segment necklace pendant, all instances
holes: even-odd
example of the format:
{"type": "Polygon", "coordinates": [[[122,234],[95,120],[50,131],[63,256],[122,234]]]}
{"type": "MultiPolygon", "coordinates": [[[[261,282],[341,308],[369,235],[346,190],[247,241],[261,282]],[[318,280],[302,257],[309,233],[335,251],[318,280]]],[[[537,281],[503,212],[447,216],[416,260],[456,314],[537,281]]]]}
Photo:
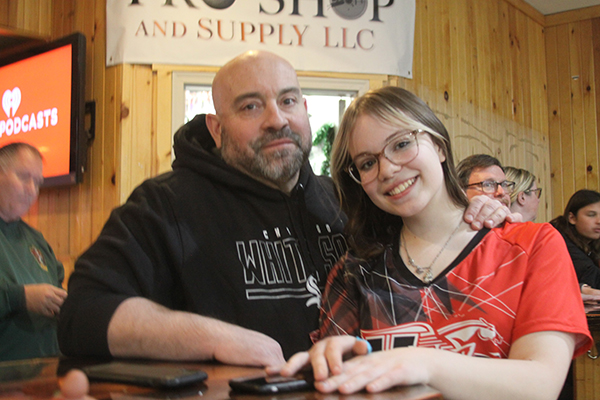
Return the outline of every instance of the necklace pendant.
{"type": "Polygon", "coordinates": [[[431,270],[429,270],[424,277],[424,282],[428,284],[432,282],[433,278],[433,274],[432,274],[431,270]]]}
{"type": "Polygon", "coordinates": [[[422,274],[424,271],[424,269],[418,265],[416,263],[413,258],[409,258],[409,262],[413,268],[415,268],[417,274],[422,274]]]}

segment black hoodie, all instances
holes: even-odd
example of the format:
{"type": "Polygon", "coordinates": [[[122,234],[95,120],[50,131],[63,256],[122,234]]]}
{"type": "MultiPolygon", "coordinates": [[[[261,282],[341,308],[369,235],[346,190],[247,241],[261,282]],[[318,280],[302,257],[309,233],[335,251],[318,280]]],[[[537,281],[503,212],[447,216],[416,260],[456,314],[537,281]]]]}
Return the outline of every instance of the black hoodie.
{"type": "Polygon", "coordinates": [[[316,177],[307,162],[302,168],[298,182],[289,196],[257,181],[228,165],[212,151],[216,147],[201,115],[183,126],[175,135],[173,171],[148,180],[136,188],[125,204],[113,211],[96,242],[78,259],[69,282],[69,295],[61,310],[59,325],[59,343],[64,355],[109,356],[107,329],[110,319],[120,303],[130,297],[142,296],[171,309],[188,311],[215,318],[266,334],[279,342],[286,358],[310,347],[309,332],[317,328],[320,297],[329,270],[347,248],[342,232],[345,218],[339,209],[330,178],[316,177]]]}

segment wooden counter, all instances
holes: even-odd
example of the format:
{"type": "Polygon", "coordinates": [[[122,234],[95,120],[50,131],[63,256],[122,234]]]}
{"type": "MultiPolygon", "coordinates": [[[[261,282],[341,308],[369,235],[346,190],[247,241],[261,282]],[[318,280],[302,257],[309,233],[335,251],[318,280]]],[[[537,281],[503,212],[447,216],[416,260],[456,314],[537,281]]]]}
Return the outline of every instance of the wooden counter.
{"type": "MultiPolygon", "coordinates": [[[[261,374],[263,369],[224,365],[216,363],[177,363],[176,365],[190,368],[201,369],[207,373],[208,378],[204,383],[192,385],[180,389],[162,390],[138,386],[111,383],[91,382],[89,394],[97,399],[126,400],[188,399],[203,400],[340,400],[424,400],[443,399],[440,393],[429,387],[422,385],[400,387],[378,394],[370,394],[363,392],[352,395],[324,394],[314,391],[310,391],[270,395],[248,395],[231,392],[228,383],[231,378],[261,374]]],[[[0,363],[0,399],[36,400],[49,399],[56,395],[58,377],[63,375],[72,368],[92,364],[88,362],[84,363],[68,359],[49,358],[29,360],[25,362],[0,363]]]]}

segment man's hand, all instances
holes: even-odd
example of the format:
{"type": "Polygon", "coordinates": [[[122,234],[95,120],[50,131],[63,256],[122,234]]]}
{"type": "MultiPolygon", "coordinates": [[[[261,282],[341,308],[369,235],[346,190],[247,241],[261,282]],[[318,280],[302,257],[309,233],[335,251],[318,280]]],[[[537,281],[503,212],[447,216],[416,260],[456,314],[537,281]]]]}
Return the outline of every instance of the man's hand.
{"type": "Polygon", "coordinates": [[[52,318],[60,313],[60,308],[67,296],[67,291],[49,284],[31,284],[29,285],[24,285],[26,303],[26,307],[28,311],[52,318]]]}
{"type": "Polygon", "coordinates": [[[279,343],[270,337],[259,332],[235,326],[231,326],[225,335],[232,335],[231,339],[222,341],[215,349],[214,354],[214,359],[225,364],[232,364],[267,367],[280,366],[285,363],[281,347],[279,343]]]}
{"type": "Polygon", "coordinates": [[[497,200],[496,199],[492,199],[484,195],[480,195],[472,198],[468,207],[465,212],[464,217],[465,222],[469,223],[474,230],[479,230],[484,226],[488,228],[492,228],[506,221],[511,223],[522,222],[522,216],[518,213],[511,213],[510,209],[497,200]]]}

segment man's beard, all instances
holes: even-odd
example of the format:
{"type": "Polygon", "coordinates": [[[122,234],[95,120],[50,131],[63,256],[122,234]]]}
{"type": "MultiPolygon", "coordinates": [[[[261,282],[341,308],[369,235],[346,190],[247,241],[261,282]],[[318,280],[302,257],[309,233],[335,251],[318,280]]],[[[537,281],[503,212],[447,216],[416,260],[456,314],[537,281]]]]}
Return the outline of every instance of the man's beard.
{"type": "Polygon", "coordinates": [[[296,175],[302,166],[308,159],[312,144],[310,140],[304,143],[301,135],[292,131],[288,126],[278,131],[271,131],[249,143],[249,148],[241,148],[235,140],[231,140],[223,127],[221,132],[222,140],[221,154],[226,163],[250,175],[273,183],[277,186],[281,186],[286,183],[296,175]],[[263,152],[263,147],[273,141],[288,137],[297,145],[293,149],[287,148],[275,151],[263,152]]]}

